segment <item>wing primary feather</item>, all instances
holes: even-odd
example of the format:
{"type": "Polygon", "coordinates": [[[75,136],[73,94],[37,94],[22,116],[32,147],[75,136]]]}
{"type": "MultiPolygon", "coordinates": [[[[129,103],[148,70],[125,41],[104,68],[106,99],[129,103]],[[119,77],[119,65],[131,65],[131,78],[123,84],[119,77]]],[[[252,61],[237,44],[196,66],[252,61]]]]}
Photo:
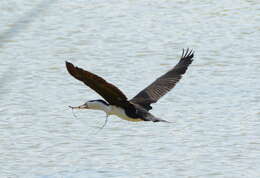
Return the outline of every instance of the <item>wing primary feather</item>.
{"type": "Polygon", "coordinates": [[[108,82],[99,76],[88,71],[82,69],[78,67],[76,67],[71,63],[66,61],[66,66],[69,73],[75,78],[84,83],[89,87],[95,91],[105,99],[109,104],[118,106],[125,107],[129,106],[130,104],[127,100],[127,98],[122,91],[112,84],[108,82]]]}
{"type": "Polygon", "coordinates": [[[187,50],[183,49],[182,52],[181,58],[175,67],[174,67],[169,71],[160,77],[158,78],[151,84],[147,87],[141,91],[134,97],[130,100],[130,102],[138,104],[149,110],[153,107],[149,105],[156,102],[163,96],[172,89],[181,78],[182,76],[186,71],[188,67],[192,62],[193,60],[194,52],[195,51],[187,49],[187,50]]]}

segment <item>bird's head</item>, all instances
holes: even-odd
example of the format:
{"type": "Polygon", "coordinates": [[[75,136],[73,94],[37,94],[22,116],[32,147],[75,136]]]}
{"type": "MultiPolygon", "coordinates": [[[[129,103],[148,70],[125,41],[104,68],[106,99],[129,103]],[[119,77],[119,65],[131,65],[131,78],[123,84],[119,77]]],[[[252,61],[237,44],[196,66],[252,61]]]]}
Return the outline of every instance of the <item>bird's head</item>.
{"type": "Polygon", "coordinates": [[[88,109],[101,110],[105,110],[105,107],[106,109],[109,105],[108,103],[103,100],[99,100],[101,99],[97,100],[90,100],[85,103],[82,105],[75,107],[69,106],[70,108],[75,109],[88,109]]]}

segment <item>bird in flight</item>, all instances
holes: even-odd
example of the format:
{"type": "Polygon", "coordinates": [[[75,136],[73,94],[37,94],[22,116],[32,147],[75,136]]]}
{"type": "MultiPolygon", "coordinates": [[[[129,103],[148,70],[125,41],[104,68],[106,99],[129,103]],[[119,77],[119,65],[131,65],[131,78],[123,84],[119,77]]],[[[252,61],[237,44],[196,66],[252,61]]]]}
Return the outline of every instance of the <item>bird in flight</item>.
{"type": "Polygon", "coordinates": [[[66,61],[66,67],[69,73],[75,78],[82,82],[103,97],[105,100],[98,99],[96,100],[90,100],[82,105],[75,107],[69,106],[73,109],[86,109],[101,110],[106,113],[106,122],[109,115],[115,115],[122,119],[135,122],[142,121],[165,122],[169,122],[153,115],[148,111],[152,109],[151,104],[156,102],[163,96],[172,89],[181,78],[186,71],[188,67],[193,61],[194,52],[188,49],[186,50],[183,49],[181,58],[178,63],[178,64],[169,71],[157,79],[143,90],[139,92],[136,96],[129,100],[127,98],[125,94],[118,88],[114,85],[108,82],[99,76],[90,72],[75,66],[71,63],[66,61]]]}

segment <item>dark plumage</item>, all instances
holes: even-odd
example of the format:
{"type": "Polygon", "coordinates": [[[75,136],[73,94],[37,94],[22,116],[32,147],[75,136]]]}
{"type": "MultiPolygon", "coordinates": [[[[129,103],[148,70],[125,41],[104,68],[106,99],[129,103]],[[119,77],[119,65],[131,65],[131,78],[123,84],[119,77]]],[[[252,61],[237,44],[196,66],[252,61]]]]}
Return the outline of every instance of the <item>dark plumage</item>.
{"type": "Polygon", "coordinates": [[[186,71],[188,67],[192,62],[193,61],[192,59],[194,55],[193,51],[188,49],[186,52],[183,50],[181,59],[177,65],[169,71],[160,77],[158,78],[151,84],[140,92],[134,97],[129,101],[135,103],[136,103],[142,106],[148,110],[152,109],[153,108],[149,105],[156,102],[163,96],[172,89],[181,78],[182,76],[186,71]]]}
{"type": "MultiPolygon", "coordinates": [[[[138,120],[158,122],[161,121],[165,121],[154,116],[148,112],[151,108],[152,110],[151,104],[156,102],[163,96],[172,89],[181,78],[186,71],[188,67],[193,61],[194,51],[187,49],[187,50],[183,50],[181,58],[178,64],[169,71],[157,79],[151,84],[140,92],[134,97],[130,100],[128,100],[124,93],[115,86],[113,84],[109,83],[102,78],[90,72],[74,66],[74,65],[66,61],[66,66],[69,73],[75,78],[83,82],[92,89],[102,96],[111,106],[115,106],[124,109],[126,116],[130,118],[125,120],[134,119],[130,121],[138,120]]],[[[112,113],[114,114],[111,108],[111,112],[105,111],[108,115],[112,113]]]]}

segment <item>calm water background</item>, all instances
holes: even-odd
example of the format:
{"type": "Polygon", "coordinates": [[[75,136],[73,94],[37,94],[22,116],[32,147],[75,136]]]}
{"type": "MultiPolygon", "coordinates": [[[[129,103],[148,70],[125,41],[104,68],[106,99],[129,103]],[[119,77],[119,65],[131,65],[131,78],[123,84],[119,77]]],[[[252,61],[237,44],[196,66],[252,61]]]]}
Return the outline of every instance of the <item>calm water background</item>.
{"type": "Polygon", "coordinates": [[[43,1],[3,0],[0,3],[0,159],[0,177],[44,178],[123,177],[206,177],[250,177],[260,177],[260,18],[260,6],[258,0],[220,0],[216,1],[204,0],[193,1],[185,0],[163,1],[147,0],[128,0],[124,1],[112,0],[76,0],[72,1],[50,0],[43,1]],[[120,88],[131,98],[139,91],[178,62],[182,48],[188,47],[195,49],[195,60],[181,81],[172,91],[155,104],[152,113],[164,119],[174,122],[173,124],[157,123],[131,123],[111,116],[105,129],[97,134],[98,128],[104,121],[104,113],[97,111],[76,111],[78,118],[74,118],[68,105],[78,105],[88,100],[101,97],[70,76],[65,69],[64,61],[69,60],[75,64],[100,75],[120,88]]]}

